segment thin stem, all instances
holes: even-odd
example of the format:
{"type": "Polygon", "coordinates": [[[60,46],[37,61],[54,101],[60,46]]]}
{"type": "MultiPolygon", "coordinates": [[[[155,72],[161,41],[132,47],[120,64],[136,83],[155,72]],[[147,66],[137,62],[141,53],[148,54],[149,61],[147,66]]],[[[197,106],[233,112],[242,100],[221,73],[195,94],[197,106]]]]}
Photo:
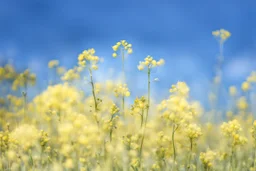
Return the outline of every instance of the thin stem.
{"type": "Polygon", "coordinates": [[[124,49],[121,49],[122,59],[122,68],[123,78],[123,82],[125,82],[125,68],[124,64],[125,58],[124,60],[125,55],[124,57],[125,53],[124,55],[124,49]]]}
{"type": "Polygon", "coordinates": [[[125,98],[123,94],[122,99],[122,108],[123,118],[125,115],[125,98]]]}
{"type": "MultiPolygon", "coordinates": [[[[110,135],[109,133],[110,137],[110,143],[112,140],[112,136],[113,130],[113,126],[112,124],[110,131],[110,135]]],[[[112,115],[110,121],[110,123],[113,121],[114,115],[112,115]]]]}
{"type": "Polygon", "coordinates": [[[188,164],[187,168],[189,171],[190,167],[191,161],[193,149],[193,140],[194,139],[190,138],[190,152],[188,164]]]}
{"type": "Polygon", "coordinates": [[[142,109],[141,118],[141,129],[143,127],[144,115],[144,109],[142,109]]]}
{"type": "Polygon", "coordinates": [[[148,68],[148,105],[146,111],[145,125],[146,128],[146,126],[148,117],[150,105],[150,68],[148,68]]]}
{"type": "MultiPolygon", "coordinates": [[[[223,42],[220,42],[219,47],[220,54],[217,62],[217,67],[216,76],[220,78],[220,82],[219,82],[217,86],[216,84],[216,96],[217,94],[216,103],[215,101],[216,105],[217,109],[219,106],[219,98],[221,85],[222,73],[222,67],[224,58],[223,55],[223,42]]],[[[216,119],[217,122],[220,116],[215,117],[216,119]]]]}
{"type": "Polygon", "coordinates": [[[175,141],[175,130],[176,132],[175,124],[173,124],[172,135],[172,140],[173,154],[173,160],[175,166],[176,158],[176,154],[175,141]]]}
{"type": "MultiPolygon", "coordinates": [[[[99,111],[98,110],[98,106],[96,105],[98,105],[96,100],[95,89],[93,80],[92,71],[89,67],[89,69],[90,77],[92,89],[92,92],[94,100],[94,104],[95,112],[99,111]]],[[[95,119],[97,123],[98,127],[99,126],[99,122],[95,116],[95,119]]]]}
{"type": "Polygon", "coordinates": [[[54,76],[53,81],[54,79],[53,84],[53,85],[57,84],[57,67],[54,67],[54,76]]]}
{"type": "Polygon", "coordinates": [[[24,121],[25,121],[27,117],[26,118],[27,112],[27,80],[25,76],[24,78],[24,89],[26,89],[22,92],[24,103],[23,109],[24,111],[24,116],[23,117],[24,121]]]}
{"type": "MultiPolygon", "coordinates": [[[[122,62],[122,70],[123,78],[122,79],[124,84],[125,82],[125,57],[124,50],[125,49],[121,48],[122,62]]],[[[125,117],[125,98],[126,97],[122,96],[122,105],[123,117],[125,117]]]]}
{"type": "Polygon", "coordinates": [[[144,126],[142,138],[140,148],[139,155],[141,160],[143,146],[145,135],[145,133],[147,122],[149,112],[150,104],[150,69],[148,66],[148,103],[146,111],[145,123],[144,126]]]}
{"type": "Polygon", "coordinates": [[[230,171],[234,170],[233,169],[233,161],[234,149],[232,144],[231,148],[231,152],[230,163],[230,171]]]}
{"type": "Polygon", "coordinates": [[[256,160],[255,162],[256,156],[256,146],[254,144],[253,153],[254,153],[253,158],[253,166],[255,169],[256,165],[256,160]]]}

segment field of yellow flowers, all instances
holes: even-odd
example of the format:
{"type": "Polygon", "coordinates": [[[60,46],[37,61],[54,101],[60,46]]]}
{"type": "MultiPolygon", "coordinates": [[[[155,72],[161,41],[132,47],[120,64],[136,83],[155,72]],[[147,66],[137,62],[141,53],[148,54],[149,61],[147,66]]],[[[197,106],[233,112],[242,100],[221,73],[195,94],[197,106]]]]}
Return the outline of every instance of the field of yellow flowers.
{"type": "Polygon", "coordinates": [[[218,61],[218,68],[213,82],[214,90],[209,90],[210,94],[211,110],[205,111],[199,102],[193,100],[189,95],[190,90],[185,82],[178,82],[170,87],[168,99],[164,99],[158,104],[153,103],[151,97],[151,73],[158,67],[164,67],[164,59],[156,59],[151,56],[147,56],[144,61],[138,62],[138,72],[143,72],[147,81],[147,93],[143,96],[133,99],[133,103],[129,105],[130,92],[129,85],[126,81],[125,65],[126,57],[133,52],[132,45],[124,40],[119,41],[112,47],[113,57],[119,59],[122,66],[122,80],[100,83],[94,82],[94,71],[98,69],[100,61],[94,49],[84,50],[78,57],[77,67],[67,70],[59,65],[59,61],[55,60],[50,61],[48,66],[54,78],[45,90],[35,96],[32,100],[28,99],[29,88],[36,85],[36,75],[27,70],[21,73],[17,72],[14,67],[8,64],[0,68],[1,92],[7,95],[0,97],[0,170],[7,171],[43,170],[54,171],[107,171],[114,170],[135,171],[148,170],[157,171],[161,170],[174,171],[211,171],[215,170],[226,171],[241,171],[256,170],[256,124],[252,111],[252,107],[256,102],[249,98],[256,80],[256,72],[252,72],[239,88],[232,85],[229,89],[230,99],[233,105],[229,110],[219,109],[216,104],[218,103],[218,90],[221,85],[221,69],[223,54],[223,45],[231,34],[223,28],[212,33],[220,45],[220,57],[218,61]],[[88,77],[86,91],[82,91],[72,83],[78,80],[82,80],[84,75],[88,77]],[[223,116],[224,120],[216,120],[216,116],[223,116]],[[206,115],[209,119],[201,118],[206,115]],[[63,80],[58,83],[57,78],[63,80]],[[19,94],[13,92],[22,92],[19,94]]]}

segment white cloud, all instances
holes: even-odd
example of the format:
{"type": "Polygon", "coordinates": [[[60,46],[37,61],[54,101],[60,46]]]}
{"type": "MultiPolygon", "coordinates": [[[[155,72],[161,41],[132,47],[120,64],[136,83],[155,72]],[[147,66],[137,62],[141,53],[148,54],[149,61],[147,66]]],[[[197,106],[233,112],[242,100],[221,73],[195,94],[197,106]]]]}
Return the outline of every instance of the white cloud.
{"type": "Polygon", "coordinates": [[[224,77],[229,80],[232,81],[242,80],[246,79],[246,78],[250,73],[252,71],[256,69],[256,59],[248,58],[250,57],[238,57],[228,62],[226,66],[224,68],[224,77]]]}

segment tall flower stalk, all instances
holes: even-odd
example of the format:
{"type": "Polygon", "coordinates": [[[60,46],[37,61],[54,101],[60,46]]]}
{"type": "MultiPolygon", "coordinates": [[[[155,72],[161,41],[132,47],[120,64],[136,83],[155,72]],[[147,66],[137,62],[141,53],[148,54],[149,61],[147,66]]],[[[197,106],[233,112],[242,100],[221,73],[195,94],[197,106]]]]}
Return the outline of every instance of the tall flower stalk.
{"type": "Polygon", "coordinates": [[[50,62],[49,60],[48,67],[50,69],[52,69],[53,73],[53,79],[51,83],[52,85],[57,84],[57,68],[59,64],[59,61],[57,60],[51,60],[50,62]]]}
{"type": "Polygon", "coordinates": [[[189,150],[189,155],[187,167],[187,170],[190,170],[191,167],[191,163],[193,151],[194,146],[193,146],[198,138],[202,135],[202,132],[200,127],[195,124],[188,124],[190,125],[186,126],[185,133],[189,140],[190,147],[189,150]]]}
{"type": "MultiPolygon", "coordinates": [[[[219,44],[219,55],[217,60],[216,73],[215,75],[213,87],[215,90],[212,91],[215,92],[215,96],[213,104],[213,109],[219,107],[219,98],[221,86],[222,76],[222,67],[224,59],[223,53],[224,45],[225,41],[231,36],[231,33],[229,31],[222,29],[214,31],[213,30],[212,35],[215,37],[219,44]]],[[[216,120],[216,122],[219,116],[213,118],[217,119],[216,120]]]]}
{"type": "Polygon", "coordinates": [[[197,112],[193,110],[192,104],[188,103],[189,88],[186,84],[185,82],[179,82],[175,85],[172,85],[171,89],[169,90],[171,94],[169,98],[161,102],[158,107],[158,110],[163,112],[162,118],[168,121],[166,122],[172,126],[172,136],[171,140],[173,153],[173,165],[172,169],[175,170],[176,168],[176,161],[177,155],[175,143],[175,134],[178,129],[186,123],[187,123],[197,115],[197,112]]]}
{"type": "Polygon", "coordinates": [[[28,102],[27,96],[28,86],[33,85],[31,86],[35,85],[36,79],[36,75],[32,73],[31,74],[29,70],[26,70],[18,76],[14,81],[12,87],[13,90],[16,90],[19,86],[19,88],[23,87],[24,89],[24,91],[22,91],[23,103],[23,120],[25,121],[27,118],[27,100],[28,102]]]}
{"type": "MultiPolygon", "coordinates": [[[[90,78],[90,83],[91,85],[93,98],[94,102],[94,106],[95,114],[97,114],[98,110],[98,103],[95,91],[95,87],[93,79],[93,70],[97,70],[98,68],[99,57],[94,55],[95,54],[95,50],[93,49],[89,49],[84,51],[78,56],[78,63],[81,68],[82,69],[86,67],[87,67],[89,72],[90,78]]],[[[96,115],[95,117],[94,115],[97,124],[99,128],[99,122],[96,115]]]]}
{"type": "Polygon", "coordinates": [[[229,170],[232,171],[234,169],[236,169],[233,164],[234,162],[234,156],[236,153],[236,148],[243,145],[247,143],[247,138],[240,135],[240,133],[242,130],[240,123],[236,120],[231,120],[233,121],[225,122],[221,125],[221,130],[224,136],[228,138],[226,139],[230,142],[228,143],[230,146],[230,165],[229,170]]]}
{"type": "MultiPolygon", "coordinates": [[[[124,85],[126,81],[125,68],[125,58],[127,55],[132,53],[133,52],[132,47],[132,45],[127,42],[125,41],[127,40],[122,40],[118,42],[117,41],[116,45],[112,46],[112,48],[114,52],[112,55],[115,59],[118,55],[121,55],[122,63],[122,82],[124,85]],[[118,49],[120,49],[120,54],[117,53],[118,49]]],[[[124,117],[125,115],[125,97],[123,94],[122,99],[121,105],[122,107],[122,113],[124,117]]]]}
{"type": "MultiPolygon", "coordinates": [[[[148,118],[150,107],[150,76],[152,68],[163,65],[165,60],[161,59],[158,61],[154,60],[153,57],[149,56],[147,56],[144,60],[144,61],[139,63],[138,68],[140,70],[144,70],[146,67],[147,71],[147,75],[148,91],[147,99],[146,116],[142,116],[142,118],[145,118],[143,130],[143,132],[140,146],[139,153],[140,161],[142,157],[142,154],[144,141],[146,130],[146,129],[148,118]]],[[[143,115],[143,113],[141,114],[143,115]]],[[[142,121],[143,123],[143,120],[142,121]]]]}
{"type": "Polygon", "coordinates": [[[143,96],[139,98],[136,98],[134,102],[134,103],[131,107],[132,116],[133,115],[135,114],[140,116],[140,123],[141,121],[140,125],[142,129],[143,126],[144,120],[144,111],[146,110],[147,106],[147,101],[145,97],[143,96]]]}

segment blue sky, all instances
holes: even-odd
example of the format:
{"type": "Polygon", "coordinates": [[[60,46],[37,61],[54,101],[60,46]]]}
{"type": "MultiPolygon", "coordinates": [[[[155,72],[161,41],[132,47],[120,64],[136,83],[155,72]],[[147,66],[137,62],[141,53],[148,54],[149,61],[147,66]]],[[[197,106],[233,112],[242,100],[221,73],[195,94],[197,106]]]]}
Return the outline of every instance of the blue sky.
{"type": "Polygon", "coordinates": [[[154,73],[153,77],[158,77],[160,81],[153,84],[154,94],[157,99],[159,95],[166,96],[171,85],[178,81],[185,81],[191,86],[191,93],[194,98],[204,101],[208,98],[206,93],[212,76],[218,52],[218,44],[211,34],[212,31],[222,28],[229,30],[232,34],[231,38],[225,43],[224,80],[225,86],[241,83],[252,69],[256,69],[256,25],[254,21],[256,16],[256,3],[252,0],[220,0],[210,1],[200,0],[196,1],[184,0],[138,0],[123,1],[117,0],[100,1],[96,0],[89,1],[85,0],[64,1],[58,0],[0,0],[0,62],[10,61],[20,68],[30,67],[38,76],[42,80],[46,79],[45,68],[49,60],[58,58],[63,66],[71,67],[76,64],[77,56],[81,51],[92,47],[96,49],[96,54],[105,59],[96,75],[98,80],[110,77],[109,68],[113,68],[116,72],[120,67],[120,61],[111,58],[112,51],[111,46],[121,39],[125,39],[132,44],[134,52],[127,60],[126,68],[129,80],[134,82],[129,86],[142,95],[145,91],[145,73],[139,73],[136,69],[137,63],[149,54],[156,58],[164,58],[166,62],[165,66],[154,73]],[[103,70],[105,74],[100,74],[103,70]]]}

